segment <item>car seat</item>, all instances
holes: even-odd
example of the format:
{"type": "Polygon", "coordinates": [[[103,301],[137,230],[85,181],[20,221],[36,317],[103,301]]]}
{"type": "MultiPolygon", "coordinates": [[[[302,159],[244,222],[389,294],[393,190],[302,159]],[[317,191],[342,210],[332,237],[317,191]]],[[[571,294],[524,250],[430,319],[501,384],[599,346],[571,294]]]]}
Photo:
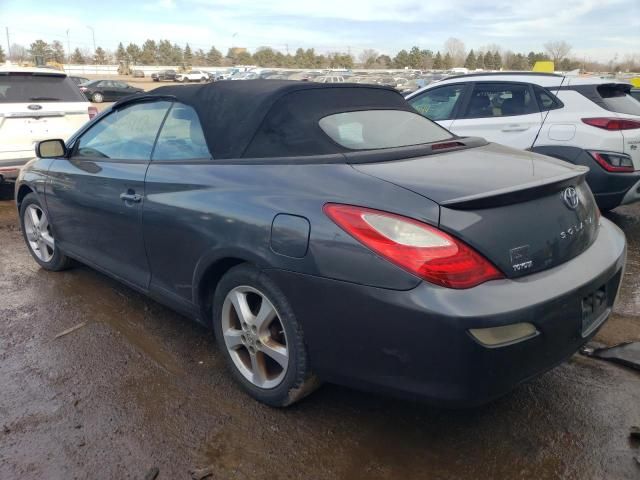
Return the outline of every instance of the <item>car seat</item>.
{"type": "Polygon", "coordinates": [[[492,111],[490,107],[490,101],[487,95],[477,95],[471,98],[468,112],[468,116],[473,117],[479,117],[492,116],[492,111]]]}
{"type": "Polygon", "coordinates": [[[502,105],[501,110],[503,116],[512,115],[522,115],[525,111],[525,96],[524,91],[512,91],[512,98],[505,100],[502,105]]]}

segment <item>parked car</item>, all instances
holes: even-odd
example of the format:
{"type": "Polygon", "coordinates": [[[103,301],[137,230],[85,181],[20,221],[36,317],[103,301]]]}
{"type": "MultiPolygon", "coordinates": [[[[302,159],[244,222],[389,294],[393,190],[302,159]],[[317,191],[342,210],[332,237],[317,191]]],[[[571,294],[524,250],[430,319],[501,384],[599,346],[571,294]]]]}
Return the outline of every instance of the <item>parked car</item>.
{"type": "Polygon", "coordinates": [[[209,75],[207,72],[199,70],[191,70],[190,72],[180,73],[175,76],[175,81],[184,82],[205,82],[209,80],[209,75]]]}
{"type": "Polygon", "coordinates": [[[87,78],[78,76],[69,76],[69,77],[75,84],[80,85],[82,84],[91,81],[87,78]]]}
{"type": "Polygon", "coordinates": [[[100,103],[104,101],[115,101],[127,96],[144,92],[144,90],[130,85],[124,82],[113,80],[94,80],[80,86],[80,89],[88,99],[95,103],[100,103]]]}
{"type": "Polygon", "coordinates": [[[429,83],[429,81],[423,78],[418,78],[407,81],[401,85],[397,86],[396,85],[396,89],[402,93],[403,95],[407,95],[423,87],[429,83]]]}
{"type": "Polygon", "coordinates": [[[168,69],[170,70],[164,70],[157,72],[153,72],[151,75],[152,80],[156,82],[163,81],[175,81],[177,73],[175,70],[174,70],[168,69]]]}
{"type": "Polygon", "coordinates": [[[38,158],[22,170],[15,191],[26,244],[38,265],[54,271],[68,267],[73,257],[213,327],[220,350],[238,383],[254,398],[274,406],[287,406],[311,392],[323,380],[379,391],[393,391],[448,405],[481,404],[567,359],[595,334],[612,310],[622,276],[626,253],[625,234],[600,214],[585,180],[586,168],[474,138],[457,137],[414,111],[397,91],[386,87],[267,80],[164,87],[116,103],[65,143],[57,139],[38,143],[38,158]]]}
{"type": "Polygon", "coordinates": [[[254,80],[259,78],[259,77],[258,73],[251,71],[240,71],[235,73],[228,79],[233,80],[254,80]]]}
{"type": "Polygon", "coordinates": [[[640,88],[632,88],[630,91],[630,95],[636,99],[636,100],[640,101],[640,88]]]}
{"type": "Polygon", "coordinates": [[[522,72],[461,75],[434,83],[406,97],[415,109],[460,136],[475,135],[516,148],[530,150],[591,168],[586,179],[601,209],[607,210],[640,200],[640,104],[629,95],[631,85],[597,78],[570,77],[552,74],[522,72]]]}
{"type": "Polygon", "coordinates": [[[223,74],[222,72],[214,71],[204,71],[204,72],[207,76],[207,81],[211,82],[220,80],[224,79],[223,74]]]}
{"type": "Polygon", "coordinates": [[[135,78],[144,78],[145,76],[145,75],[144,71],[137,69],[138,70],[133,70],[132,75],[135,78]]]}
{"type": "Polygon", "coordinates": [[[35,155],[34,144],[41,139],[53,137],[67,139],[86,122],[97,113],[95,108],[89,104],[76,85],[64,72],[50,69],[16,67],[17,66],[0,66],[0,181],[16,179],[20,167],[35,155]]]}
{"type": "Polygon", "coordinates": [[[343,76],[322,75],[324,76],[320,76],[313,79],[314,82],[323,83],[341,83],[345,82],[345,80],[343,76]]]}

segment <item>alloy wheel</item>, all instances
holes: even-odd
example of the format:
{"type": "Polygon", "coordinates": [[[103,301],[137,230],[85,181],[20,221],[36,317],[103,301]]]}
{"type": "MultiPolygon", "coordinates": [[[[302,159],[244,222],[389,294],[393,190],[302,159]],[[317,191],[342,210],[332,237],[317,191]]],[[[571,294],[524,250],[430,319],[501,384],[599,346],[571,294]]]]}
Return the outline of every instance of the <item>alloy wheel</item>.
{"type": "Polygon", "coordinates": [[[27,240],[31,249],[38,259],[46,263],[52,260],[55,250],[55,243],[47,216],[41,208],[35,204],[31,204],[25,209],[23,221],[27,240]]]}
{"type": "Polygon", "coordinates": [[[232,289],[226,296],[223,304],[221,318],[224,341],[230,356],[235,366],[244,377],[255,386],[265,389],[276,388],[283,380],[287,371],[289,360],[289,352],[286,334],[277,311],[273,305],[263,293],[253,287],[245,286],[239,286],[232,289]]]}

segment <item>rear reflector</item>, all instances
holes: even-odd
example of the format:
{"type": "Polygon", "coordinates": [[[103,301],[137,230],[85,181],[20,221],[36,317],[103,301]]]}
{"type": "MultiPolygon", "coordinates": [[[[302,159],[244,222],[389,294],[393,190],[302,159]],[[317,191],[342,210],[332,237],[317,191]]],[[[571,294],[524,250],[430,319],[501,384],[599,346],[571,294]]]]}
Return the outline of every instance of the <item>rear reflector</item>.
{"type": "Polygon", "coordinates": [[[610,172],[625,173],[630,173],[634,172],[634,168],[632,160],[629,155],[617,153],[607,152],[589,151],[589,153],[601,167],[610,172]]]}
{"type": "Polygon", "coordinates": [[[502,273],[486,259],[466,244],[433,226],[405,217],[387,212],[354,206],[338,204],[326,204],[323,209],[326,215],[349,234],[382,257],[415,275],[434,284],[445,287],[459,289],[470,288],[493,279],[503,278],[502,273]]]}
{"type": "Polygon", "coordinates": [[[93,119],[98,113],[98,112],[97,108],[93,106],[89,106],[88,109],[88,114],[90,119],[93,119]]]}
{"type": "Polygon", "coordinates": [[[503,326],[468,330],[469,332],[481,345],[491,348],[506,346],[535,337],[539,334],[536,328],[531,323],[517,323],[503,326]]]}
{"type": "Polygon", "coordinates": [[[629,119],[611,118],[583,118],[582,121],[584,123],[595,127],[607,130],[612,130],[616,131],[621,130],[637,129],[640,128],[640,121],[633,120],[629,119]]]}

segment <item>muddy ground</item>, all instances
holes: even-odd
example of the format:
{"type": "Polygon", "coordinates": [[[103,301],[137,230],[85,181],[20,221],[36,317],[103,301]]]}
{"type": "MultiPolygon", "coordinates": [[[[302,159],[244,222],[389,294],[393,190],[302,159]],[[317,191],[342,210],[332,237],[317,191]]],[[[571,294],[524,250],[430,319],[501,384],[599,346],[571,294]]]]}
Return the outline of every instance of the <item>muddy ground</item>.
{"type": "MultiPolygon", "coordinates": [[[[150,300],[83,266],[61,273],[46,273],[30,258],[19,231],[10,189],[0,187],[0,479],[143,479],[154,467],[159,469],[158,479],[190,479],[190,469],[212,466],[216,479],[395,479],[516,478],[640,479],[640,467],[633,458],[640,455],[640,443],[629,439],[629,426],[640,424],[640,374],[625,368],[579,356],[482,409],[449,411],[326,385],[294,408],[277,410],[258,404],[236,389],[225,369],[210,332],[150,300]],[[56,334],[85,321],[87,325],[55,340],[56,334]]],[[[619,209],[609,217],[625,230],[629,241],[629,259],[621,296],[614,315],[596,338],[606,344],[640,339],[640,206],[619,209]]]]}

